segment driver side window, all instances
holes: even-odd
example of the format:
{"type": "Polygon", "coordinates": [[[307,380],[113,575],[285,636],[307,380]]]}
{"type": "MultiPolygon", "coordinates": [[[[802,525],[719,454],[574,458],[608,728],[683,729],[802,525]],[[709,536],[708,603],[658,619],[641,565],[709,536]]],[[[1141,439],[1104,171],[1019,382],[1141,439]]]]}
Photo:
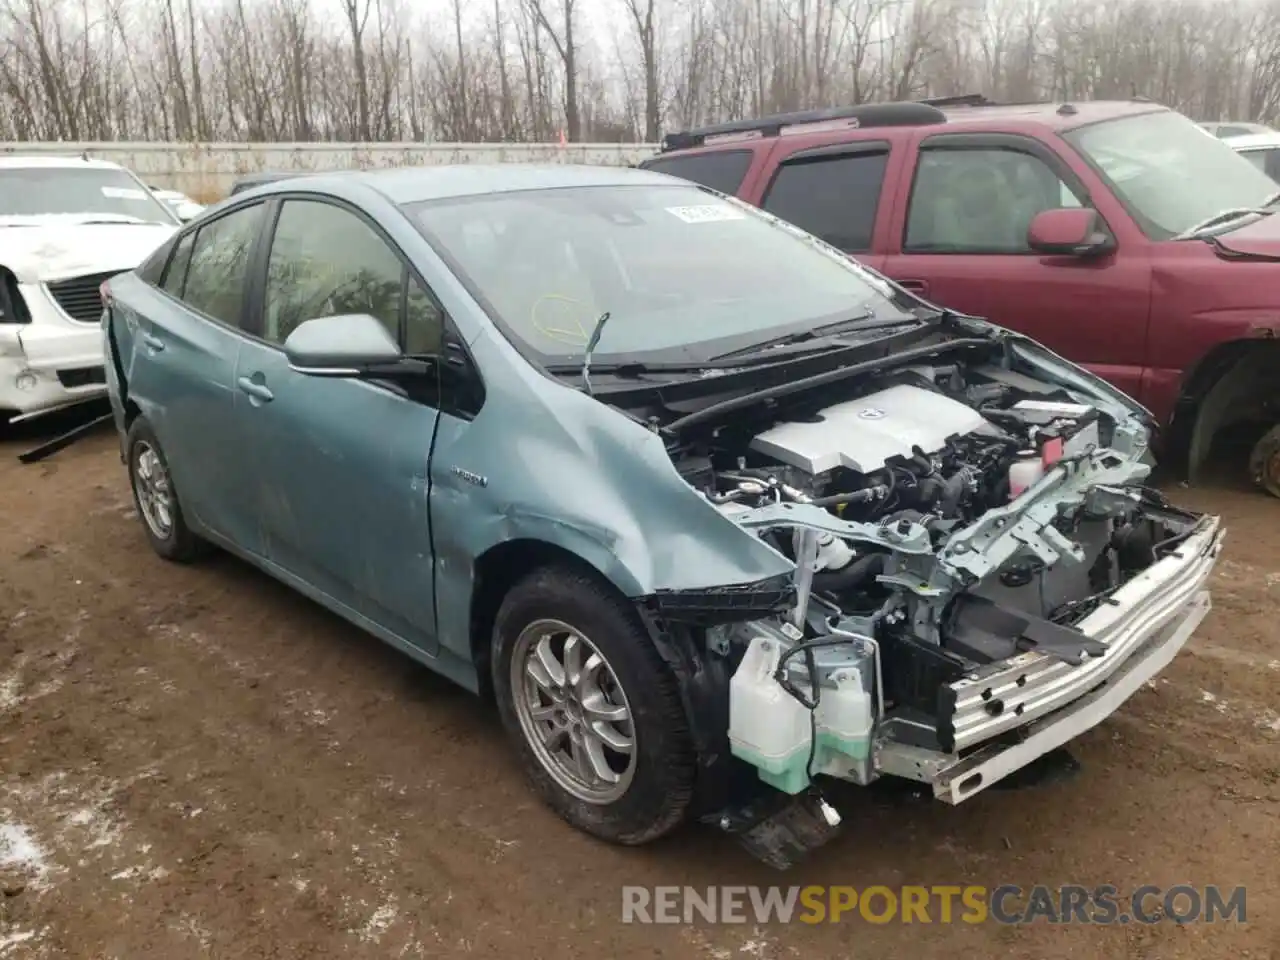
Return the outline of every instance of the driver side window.
{"type": "Polygon", "coordinates": [[[269,342],[281,345],[298,325],[310,319],[347,314],[368,314],[380,321],[408,354],[439,353],[444,315],[431,297],[409,273],[400,256],[363,220],[346,210],[327,202],[289,199],[283,202],[273,238],[264,293],[262,337],[269,342]]]}
{"type": "Polygon", "coordinates": [[[903,247],[905,253],[1030,253],[1026,234],[1032,218],[1046,210],[1082,206],[1081,200],[1047,164],[1031,154],[1008,149],[975,148],[967,149],[927,149],[921,152],[913,186],[903,247]]]}

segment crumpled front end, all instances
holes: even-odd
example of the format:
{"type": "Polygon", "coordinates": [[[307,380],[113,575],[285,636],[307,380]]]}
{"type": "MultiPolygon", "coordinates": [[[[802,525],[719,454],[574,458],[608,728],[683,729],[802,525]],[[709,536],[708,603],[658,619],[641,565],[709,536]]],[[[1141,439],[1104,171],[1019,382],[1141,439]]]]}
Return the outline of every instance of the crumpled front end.
{"type": "Polygon", "coordinates": [[[10,226],[0,226],[0,416],[16,422],[106,395],[101,328],[103,305],[100,288],[109,278],[133,268],[173,233],[173,225],[133,223],[121,224],[82,223],[77,216],[10,218],[10,226]]]}
{"type": "Polygon", "coordinates": [[[0,408],[12,423],[106,395],[106,385],[99,324],[73,320],[64,312],[45,285],[12,282],[6,292],[3,309],[7,315],[0,319],[0,408]]]}
{"type": "MultiPolygon", "coordinates": [[[[1150,470],[1146,427],[1140,414],[1027,361],[916,367],[752,424],[735,450],[726,428],[694,456],[672,459],[714,508],[795,563],[786,601],[759,588],[700,600],[708,651],[730,664],[727,737],[731,753],[783,796],[809,795],[823,777],[865,784],[887,775],[922,782],[944,801],[958,803],[1034,762],[1103,720],[1173,658],[1210,609],[1207,585],[1224,538],[1219,519],[1182,510],[1146,485],[1150,470]]],[[[672,618],[689,620],[664,599],[672,618]]]]}

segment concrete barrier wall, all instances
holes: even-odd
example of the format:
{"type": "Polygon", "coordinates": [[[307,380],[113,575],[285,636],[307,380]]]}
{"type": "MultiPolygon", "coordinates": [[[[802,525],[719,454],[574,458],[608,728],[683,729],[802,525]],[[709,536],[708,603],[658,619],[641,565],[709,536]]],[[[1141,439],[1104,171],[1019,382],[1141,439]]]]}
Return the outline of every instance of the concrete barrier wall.
{"type": "Polygon", "coordinates": [[[560,144],[364,143],[142,143],[120,142],[80,143],[36,143],[0,142],[0,154],[81,155],[108,160],[132,169],[150,185],[180,190],[206,201],[224,196],[237,176],[246,172],[283,170],[322,171],[358,168],[459,163],[546,162],[629,165],[655,153],[657,146],[644,144],[560,144]]]}

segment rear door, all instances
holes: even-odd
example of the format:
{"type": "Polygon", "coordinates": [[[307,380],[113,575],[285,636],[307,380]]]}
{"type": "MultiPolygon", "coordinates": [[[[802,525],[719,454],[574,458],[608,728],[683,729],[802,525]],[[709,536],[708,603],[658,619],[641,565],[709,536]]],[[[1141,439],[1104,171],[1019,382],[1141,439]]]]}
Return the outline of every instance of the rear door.
{"type": "Polygon", "coordinates": [[[884,260],[877,235],[878,217],[882,204],[888,206],[893,192],[885,188],[891,181],[891,142],[887,139],[870,139],[813,147],[797,147],[780,139],[773,154],[773,172],[763,186],[757,203],[766,211],[803,229],[871,267],[879,270],[884,260]]]}
{"type": "Polygon", "coordinates": [[[292,331],[309,319],[350,314],[370,314],[382,322],[408,355],[440,357],[445,319],[437,300],[378,226],[353,207],[320,195],[287,195],[279,205],[260,294],[252,299],[256,340],[243,345],[237,357],[235,404],[248,436],[243,454],[256,464],[251,498],[259,513],[267,559],[276,567],[424,651],[436,651],[432,544],[428,510],[428,462],[439,413],[439,383],[432,378],[397,386],[389,382],[310,376],[292,371],[282,346],[292,331]]]}
{"type": "Polygon", "coordinates": [[[115,307],[128,313],[120,319],[130,330],[131,347],[125,372],[130,395],[151,423],[165,453],[185,510],[202,526],[253,554],[260,552],[256,522],[249,499],[246,478],[252,466],[243,458],[243,436],[234,414],[235,367],[244,339],[246,291],[249,267],[264,221],[265,204],[259,201],[227,211],[180,236],[158,283],[132,302],[115,307]]]}
{"type": "Polygon", "coordinates": [[[914,136],[913,153],[899,189],[891,224],[897,251],[886,258],[883,273],[929,300],[1027,334],[1067,358],[1087,366],[1133,396],[1140,393],[1150,306],[1150,266],[1145,250],[1132,247],[1121,236],[1113,253],[1097,258],[1040,255],[1029,248],[1026,234],[1032,218],[1042,210],[1095,205],[1081,177],[1044,143],[1027,136],[998,133],[919,133],[914,136]]]}

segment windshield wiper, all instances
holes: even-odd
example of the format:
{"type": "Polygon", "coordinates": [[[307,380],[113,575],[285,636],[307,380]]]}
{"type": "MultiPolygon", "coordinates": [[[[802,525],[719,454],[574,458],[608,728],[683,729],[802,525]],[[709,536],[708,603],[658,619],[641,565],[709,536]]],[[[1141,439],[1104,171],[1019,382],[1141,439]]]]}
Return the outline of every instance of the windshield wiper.
{"type": "Polygon", "coordinates": [[[836,335],[843,332],[858,332],[875,330],[920,323],[918,319],[911,317],[876,319],[874,312],[869,311],[853,317],[804,329],[782,336],[766,340],[710,358],[712,362],[737,357],[750,355],[780,347],[836,335]]]}
{"type": "Polygon", "coordinates": [[[1266,216],[1275,213],[1269,207],[1280,200],[1280,191],[1270,197],[1257,207],[1243,207],[1231,208],[1220,212],[1196,224],[1171,238],[1176,241],[1195,238],[1202,231],[1211,227],[1250,215],[1266,216]]]}
{"type": "Polygon", "coordinates": [[[604,327],[612,315],[606,310],[598,319],[587,342],[583,356],[582,375],[585,391],[589,396],[593,395],[589,373],[591,357],[599,342],[604,327]]]}

